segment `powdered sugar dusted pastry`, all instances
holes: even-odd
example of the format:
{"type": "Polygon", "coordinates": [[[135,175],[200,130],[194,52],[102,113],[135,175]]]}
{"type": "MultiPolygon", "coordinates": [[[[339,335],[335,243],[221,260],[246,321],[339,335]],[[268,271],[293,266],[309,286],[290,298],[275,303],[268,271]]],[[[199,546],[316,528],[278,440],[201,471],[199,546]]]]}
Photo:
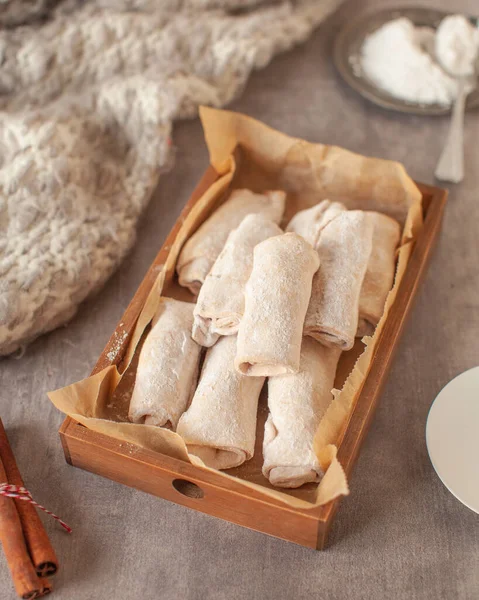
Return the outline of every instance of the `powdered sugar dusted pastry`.
{"type": "Polygon", "coordinates": [[[367,219],[373,223],[373,234],[372,249],[361,290],[359,302],[359,318],[357,336],[372,335],[377,324],[382,316],[387,296],[393,285],[395,270],[395,251],[399,243],[401,231],[399,223],[390,217],[381,213],[369,211],[365,213],[367,219]]]}
{"type": "Polygon", "coordinates": [[[199,383],[189,408],[179,421],[177,432],[184,440],[190,453],[201,458],[206,465],[218,469],[228,469],[239,465],[253,456],[255,440],[258,399],[264,382],[264,377],[246,377],[235,371],[233,363],[236,351],[236,336],[220,337],[216,344],[207,351],[199,383]]]}
{"type": "Polygon", "coordinates": [[[305,483],[319,481],[322,472],[313,449],[314,437],[320,421],[333,398],[331,392],[333,387],[336,370],[341,351],[336,348],[327,348],[311,338],[305,337],[302,342],[300,368],[298,373],[277,376],[268,378],[268,404],[270,413],[265,425],[263,448],[263,473],[276,487],[297,488],[305,483]]]}
{"type": "Polygon", "coordinates": [[[251,214],[246,216],[238,227],[230,233],[224,247],[206,278],[204,283],[200,290],[194,312],[193,339],[203,346],[209,347],[214,344],[220,335],[231,335],[237,333],[244,309],[244,289],[251,272],[253,263],[253,252],[256,245],[267,238],[281,234],[282,230],[272,221],[260,214],[251,214]]]}
{"type": "Polygon", "coordinates": [[[304,334],[314,338],[329,347],[335,346],[343,350],[349,350],[353,346],[358,324],[359,300],[361,289],[372,247],[372,237],[373,225],[363,211],[345,211],[332,220],[321,232],[317,246],[321,267],[313,279],[311,297],[305,321],[304,334]]]}
{"type": "Polygon", "coordinates": [[[298,372],[299,366],[300,352],[304,320],[310,297],[312,279],[319,266],[318,253],[302,237],[294,233],[288,233],[265,240],[256,246],[254,252],[253,270],[245,288],[245,311],[239,327],[237,351],[235,365],[239,372],[253,376],[267,376],[298,372]]]}
{"type": "Polygon", "coordinates": [[[282,217],[285,206],[286,194],[282,191],[267,191],[261,194],[257,194],[245,189],[233,191],[227,201],[220,206],[199,228],[185,244],[179,256],[177,264],[177,270],[180,285],[189,288],[194,294],[198,294],[202,284],[227,240],[229,233],[239,225],[245,216],[251,213],[260,214],[278,224],[282,217]]]}
{"type": "Polygon", "coordinates": [[[286,230],[288,232],[294,232],[300,235],[314,247],[317,245],[320,233],[328,223],[341,213],[345,211],[346,207],[341,202],[333,202],[329,200],[323,200],[313,207],[298,212],[291,220],[288,224],[286,230]]]}
{"type": "Polygon", "coordinates": [[[167,427],[174,430],[181,415],[185,410],[196,385],[201,347],[191,339],[191,329],[193,322],[193,304],[179,301],[173,299],[163,298],[140,354],[135,383],[129,409],[129,419],[134,422],[167,427]]]}

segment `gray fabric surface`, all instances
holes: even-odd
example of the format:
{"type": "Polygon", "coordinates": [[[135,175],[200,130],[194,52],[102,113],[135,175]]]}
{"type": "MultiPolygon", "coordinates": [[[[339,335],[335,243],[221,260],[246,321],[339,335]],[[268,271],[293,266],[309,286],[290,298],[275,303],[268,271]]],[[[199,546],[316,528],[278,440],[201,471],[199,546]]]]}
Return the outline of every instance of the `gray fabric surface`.
{"type": "MultiPolygon", "coordinates": [[[[231,525],[75,469],[65,464],[57,432],[62,417],[47,400],[46,392],[87,375],[208,161],[198,120],[176,126],[177,162],[174,171],[165,176],[145,215],[134,251],[99,295],[85,303],[71,324],[36,341],[21,360],[8,359],[0,362],[0,410],[26,481],[34,496],[72,524],[75,533],[69,536],[49,521],[45,521],[62,564],[54,598],[64,600],[180,598],[186,600],[323,598],[327,600],[443,600],[479,598],[479,517],[456,500],[436,477],[426,453],[424,430],[428,408],[440,389],[455,375],[479,363],[478,169],[479,113],[467,115],[465,182],[452,188],[443,233],[398,352],[376,416],[351,481],[352,494],[340,506],[327,551],[319,553],[231,525]]],[[[402,161],[415,179],[433,183],[433,172],[447,129],[447,119],[401,116],[383,111],[364,101],[340,81],[330,61],[332,41],[341,24],[363,9],[395,4],[376,1],[349,2],[303,46],[275,60],[268,68],[252,77],[241,99],[232,106],[295,136],[342,145],[359,152],[402,161]]],[[[0,558],[0,598],[15,598],[5,562],[0,558]]],[[[454,1],[455,10],[478,11],[476,1],[454,1]]],[[[426,5],[450,7],[451,3],[444,0],[426,5]]]]}

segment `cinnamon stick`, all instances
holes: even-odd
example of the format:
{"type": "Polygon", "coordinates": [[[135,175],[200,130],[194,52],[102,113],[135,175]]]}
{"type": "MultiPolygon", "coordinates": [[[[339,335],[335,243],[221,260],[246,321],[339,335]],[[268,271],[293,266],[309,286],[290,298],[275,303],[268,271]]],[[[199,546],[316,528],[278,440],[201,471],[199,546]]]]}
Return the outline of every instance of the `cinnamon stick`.
{"type": "MultiPolygon", "coordinates": [[[[27,546],[38,576],[43,577],[55,574],[58,569],[58,561],[55,552],[40,518],[34,506],[30,503],[16,498],[15,503],[21,523],[27,546]]],[[[0,458],[3,463],[6,474],[6,479],[0,481],[0,483],[7,482],[11,484],[24,487],[24,483],[17,465],[2,422],[0,418],[0,458]]]]}
{"type": "MultiPolygon", "coordinates": [[[[19,515],[13,499],[6,497],[0,496],[0,539],[17,594],[24,600],[30,600],[38,597],[43,587],[30,558],[26,544],[19,515]]],[[[0,460],[0,482],[6,481],[6,474],[4,466],[0,460]]]]}
{"type": "Polygon", "coordinates": [[[43,577],[41,578],[40,579],[41,587],[40,592],[37,597],[42,597],[52,592],[53,588],[52,583],[47,579],[43,577]]]}

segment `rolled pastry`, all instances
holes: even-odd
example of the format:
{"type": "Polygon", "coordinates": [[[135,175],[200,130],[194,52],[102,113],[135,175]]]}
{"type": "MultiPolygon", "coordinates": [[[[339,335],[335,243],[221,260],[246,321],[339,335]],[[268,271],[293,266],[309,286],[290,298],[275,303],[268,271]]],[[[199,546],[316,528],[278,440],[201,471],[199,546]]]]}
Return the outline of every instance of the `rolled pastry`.
{"type": "Polygon", "coordinates": [[[235,366],[240,373],[252,376],[268,376],[297,372],[299,368],[300,352],[304,320],[311,293],[312,278],[319,266],[318,253],[300,236],[294,233],[287,233],[264,241],[255,247],[253,269],[245,289],[245,311],[239,327],[237,351],[235,366]]]}
{"type": "Polygon", "coordinates": [[[193,294],[197,295],[206,277],[227,240],[229,233],[239,225],[245,216],[251,213],[260,214],[278,224],[282,217],[285,206],[286,194],[282,191],[267,191],[262,194],[257,194],[245,189],[233,191],[227,201],[220,206],[199,228],[186,243],[179,256],[177,263],[177,270],[180,285],[189,288],[193,294]]]}
{"type": "Polygon", "coordinates": [[[328,347],[337,347],[342,350],[349,350],[353,346],[358,324],[359,298],[361,289],[372,247],[372,224],[363,211],[345,211],[332,220],[321,232],[317,246],[321,267],[313,279],[311,297],[305,321],[304,334],[312,337],[328,347]]]}
{"type": "Polygon", "coordinates": [[[177,432],[184,440],[190,453],[201,458],[206,465],[218,469],[226,469],[238,466],[253,456],[254,451],[258,400],[264,381],[264,377],[246,377],[236,372],[233,363],[236,350],[236,336],[220,337],[216,344],[207,351],[199,383],[189,408],[179,421],[177,432]]]}
{"type": "Polygon", "coordinates": [[[314,437],[320,422],[333,398],[332,393],[337,366],[341,351],[336,348],[327,348],[311,338],[305,337],[302,344],[300,368],[298,373],[268,378],[268,404],[270,413],[265,424],[263,447],[263,473],[274,486],[296,488],[308,482],[317,482],[323,475],[313,448],[314,437]]]}
{"type": "Polygon", "coordinates": [[[252,269],[254,247],[265,239],[282,234],[282,230],[272,221],[260,214],[251,214],[246,216],[238,227],[229,234],[227,241],[222,251],[219,255],[200,290],[194,312],[193,339],[198,343],[209,348],[214,344],[220,335],[232,335],[237,333],[244,309],[244,290],[252,269]]]}
{"type": "Polygon", "coordinates": [[[191,339],[191,330],[193,322],[193,304],[179,301],[173,299],[163,298],[160,304],[159,310],[152,323],[152,328],[147,337],[140,354],[135,383],[129,409],[129,419],[134,422],[167,427],[175,430],[180,416],[185,410],[196,385],[201,347],[191,339]]]}
{"type": "Polygon", "coordinates": [[[367,211],[366,216],[373,224],[372,249],[361,290],[359,302],[359,318],[357,336],[372,335],[383,313],[387,296],[393,285],[395,270],[395,251],[399,243],[401,231],[399,223],[390,217],[381,213],[367,211]]]}
{"type": "Polygon", "coordinates": [[[298,212],[291,220],[288,224],[286,230],[288,232],[294,232],[300,235],[314,247],[316,247],[318,242],[320,233],[328,223],[341,213],[345,211],[346,207],[341,202],[333,202],[329,200],[323,200],[313,207],[298,212]]]}

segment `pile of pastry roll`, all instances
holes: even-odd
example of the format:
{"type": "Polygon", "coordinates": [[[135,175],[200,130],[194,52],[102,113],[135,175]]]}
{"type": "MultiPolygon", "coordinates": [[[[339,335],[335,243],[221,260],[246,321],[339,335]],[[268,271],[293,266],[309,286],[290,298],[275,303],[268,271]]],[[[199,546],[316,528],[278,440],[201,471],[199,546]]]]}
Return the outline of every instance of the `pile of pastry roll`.
{"type": "Polygon", "coordinates": [[[400,236],[400,226],[394,219],[376,212],[349,210],[341,203],[326,200],[296,214],[283,232],[279,226],[284,212],[286,196],[281,190],[256,194],[248,190],[235,190],[185,244],[177,262],[178,281],[198,296],[196,305],[164,297],[141,352],[129,414],[131,421],[170,428],[183,438],[190,454],[200,457],[206,465],[219,469],[233,468],[252,458],[255,445],[258,400],[266,378],[269,414],[265,426],[263,448],[263,473],[274,486],[294,488],[321,479],[322,473],[313,449],[314,434],[330,402],[340,353],[351,349],[356,337],[372,334],[382,314],[395,274],[395,254],[400,236]],[[207,348],[199,375],[203,347],[207,348]]]}

